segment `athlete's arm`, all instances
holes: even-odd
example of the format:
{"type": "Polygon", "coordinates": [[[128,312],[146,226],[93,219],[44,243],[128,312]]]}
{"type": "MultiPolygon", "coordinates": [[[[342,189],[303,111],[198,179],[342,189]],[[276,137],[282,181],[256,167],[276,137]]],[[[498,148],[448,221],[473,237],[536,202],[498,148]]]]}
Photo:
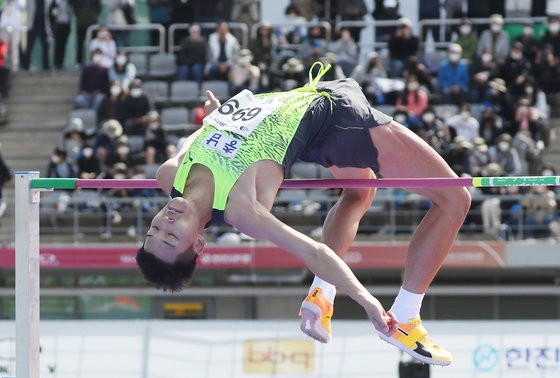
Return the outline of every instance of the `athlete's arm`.
{"type": "Polygon", "coordinates": [[[391,335],[396,329],[396,320],[392,314],[387,314],[378,300],[372,296],[358,280],[350,269],[329,247],[310,238],[286,225],[271,214],[263,205],[256,201],[249,204],[245,201],[235,202],[230,200],[226,213],[226,219],[229,223],[240,231],[254,238],[269,241],[299,257],[314,274],[340,288],[363,307],[377,330],[387,335],[391,335]]]}

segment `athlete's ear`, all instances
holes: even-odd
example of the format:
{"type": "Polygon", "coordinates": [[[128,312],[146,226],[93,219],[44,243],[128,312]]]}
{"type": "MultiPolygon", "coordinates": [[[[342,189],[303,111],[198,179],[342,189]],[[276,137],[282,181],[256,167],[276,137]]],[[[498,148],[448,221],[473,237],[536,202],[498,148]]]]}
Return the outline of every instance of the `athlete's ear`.
{"type": "Polygon", "coordinates": [[[200,255],[203,253],[205,245],[205,241],[202,235],[198,235],[196,239],[193,244],[193,250],[196,255],[200,255]]]}

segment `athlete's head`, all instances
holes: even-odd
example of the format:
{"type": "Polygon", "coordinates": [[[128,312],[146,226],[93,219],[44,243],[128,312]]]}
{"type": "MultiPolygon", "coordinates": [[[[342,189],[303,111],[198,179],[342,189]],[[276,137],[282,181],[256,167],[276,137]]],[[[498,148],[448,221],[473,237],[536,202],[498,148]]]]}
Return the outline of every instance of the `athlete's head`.
{"type": "Polygon", "coordinates": [[[193,209],[185,199],[178,197],[169,201],[163,209],[155,215],[147,232],[144,244],[137,252],[136,260],[144,277],[159,289],[174,291],[180,291],[190,280],[196,265],[197,258],[203,251],[205,242],[200,232],[198,218],[193,209]]]}

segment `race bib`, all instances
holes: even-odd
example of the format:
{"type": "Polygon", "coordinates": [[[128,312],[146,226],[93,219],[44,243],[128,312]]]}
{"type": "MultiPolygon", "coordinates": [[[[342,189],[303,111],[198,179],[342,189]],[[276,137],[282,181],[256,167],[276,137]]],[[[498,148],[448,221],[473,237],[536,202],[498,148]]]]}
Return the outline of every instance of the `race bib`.
{"type": "Polygon", "coordinates": [[[233,132],[244,137],[248,137],[260,123],[267,116],[283,105],[283,102],[272,98],[260,99],[256,99],[252,93],[248,90],[244,90],[223,104],[207,116],[202,120],[220,130],[233,132]]]}

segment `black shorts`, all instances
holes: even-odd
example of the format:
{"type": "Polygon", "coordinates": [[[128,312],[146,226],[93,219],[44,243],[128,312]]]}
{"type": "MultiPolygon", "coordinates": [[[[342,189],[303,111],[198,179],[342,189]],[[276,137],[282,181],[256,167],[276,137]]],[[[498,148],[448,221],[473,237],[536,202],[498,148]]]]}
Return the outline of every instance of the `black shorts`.
{"type": "Polygon", "coordinates": [[[369,104],[357,82],[353,78],[333,81],[321,82],[317,85],[317,92],[323,91],[329,94],[333,103],[332,114],[330,101],[324,96],[319,97],[311,103],[289,147],[283,163],[286,172],[297,159],[304,161],[317,163],[327,167],[335,166],[340,167],[370,168],[378,174],[379,169],[377,160],[378,152],[372,142],[368,129],[389,123],[392,118],[372,108],[369,104]]]}

